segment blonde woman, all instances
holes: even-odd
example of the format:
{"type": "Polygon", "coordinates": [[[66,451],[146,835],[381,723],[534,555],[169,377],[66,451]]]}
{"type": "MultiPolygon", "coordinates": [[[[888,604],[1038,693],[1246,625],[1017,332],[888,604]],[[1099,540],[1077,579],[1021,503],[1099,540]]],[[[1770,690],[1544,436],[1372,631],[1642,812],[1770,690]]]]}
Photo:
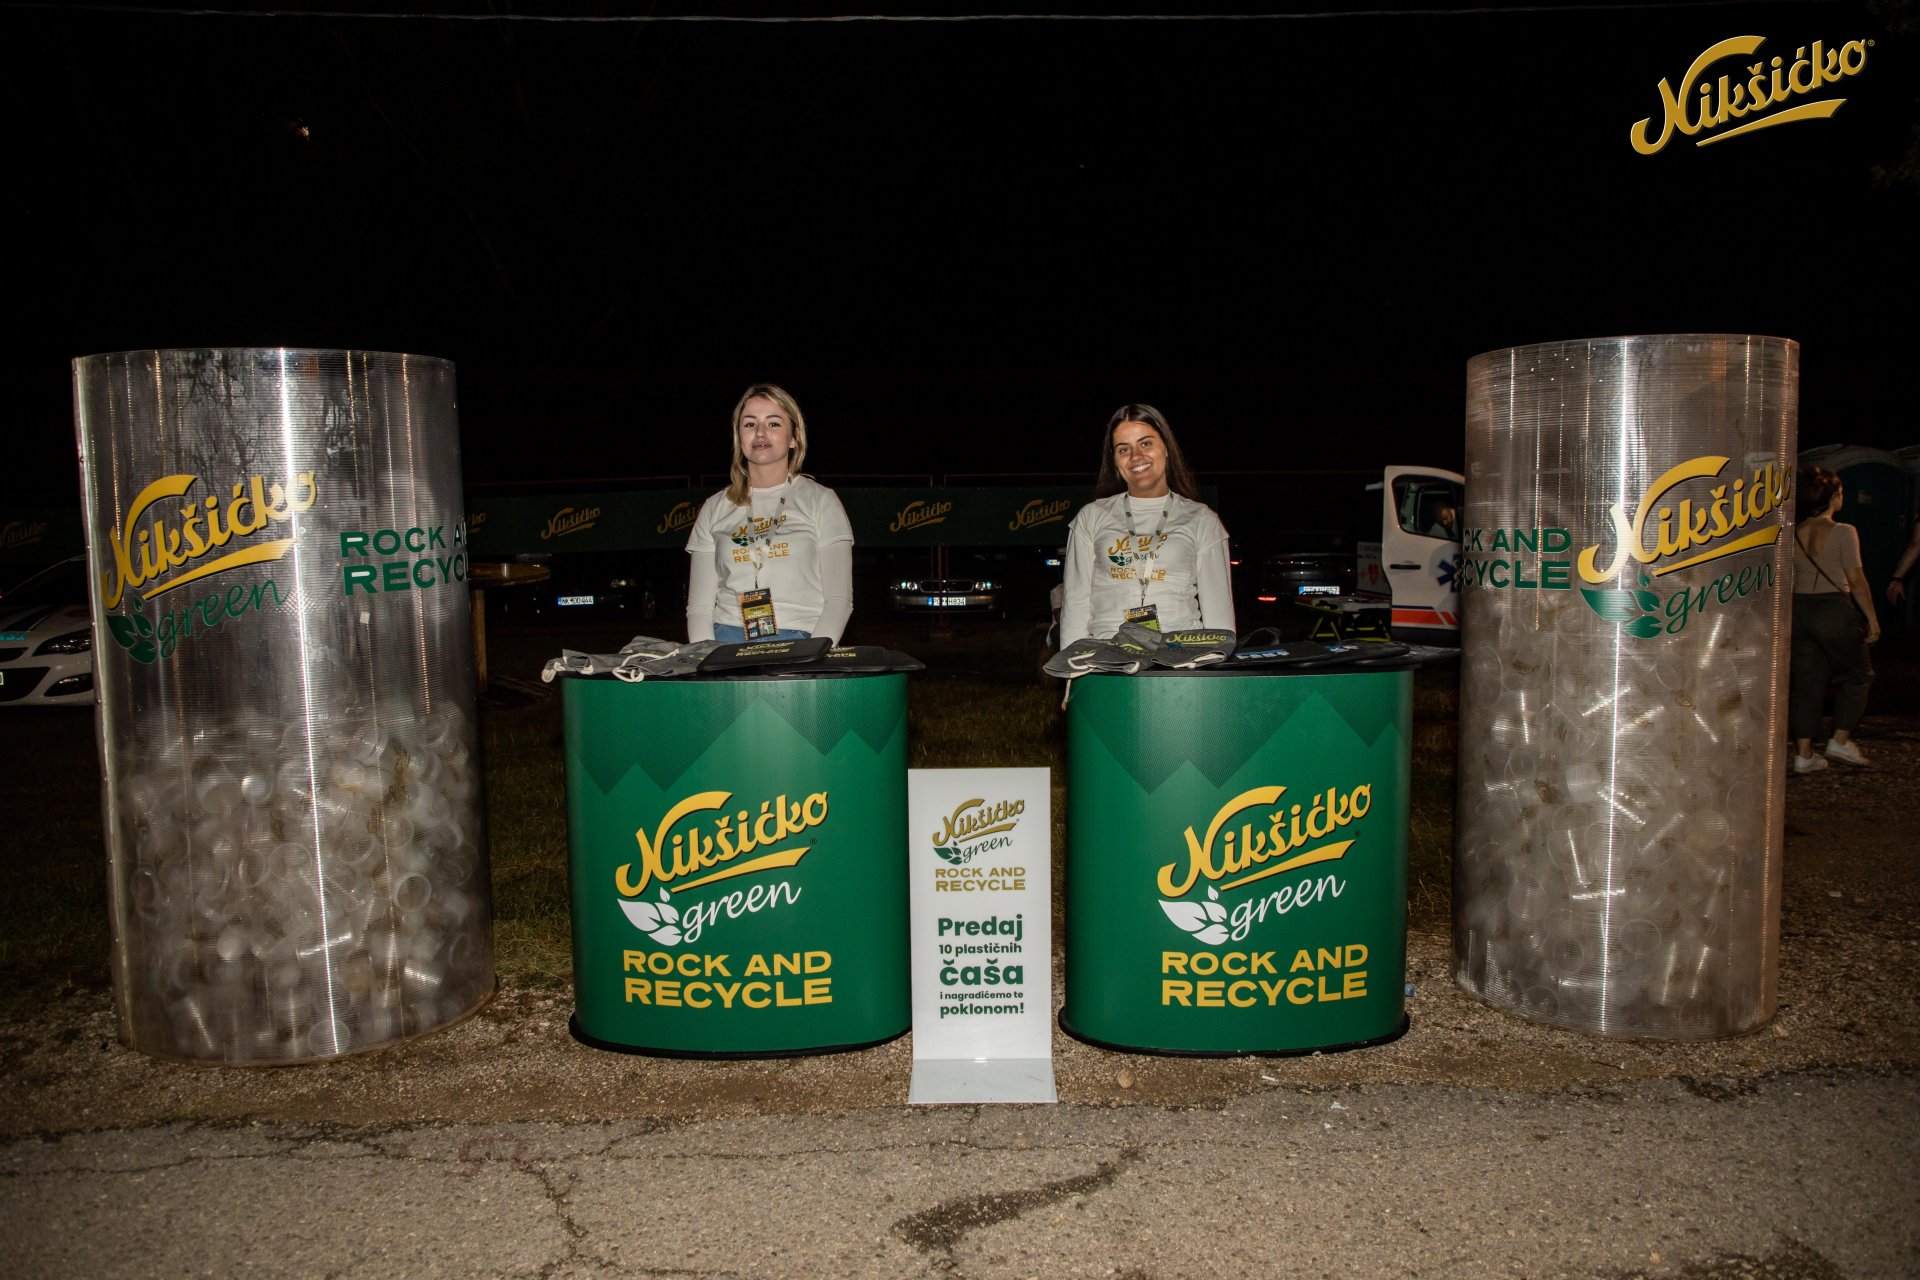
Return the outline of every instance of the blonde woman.
{"type": "Polygon", "coordinates": [[[690,564],[687,619],[689,641],[716,640],[724,643],[823,636],[839,641],[852,609],[852,530],[843,506],[833,492],[800,472],[808,449],[806,422],[794,398],[776,384],[755,384],[743,394],[734,409],[729,487],[705,501],[687,542],[690,564]]]}

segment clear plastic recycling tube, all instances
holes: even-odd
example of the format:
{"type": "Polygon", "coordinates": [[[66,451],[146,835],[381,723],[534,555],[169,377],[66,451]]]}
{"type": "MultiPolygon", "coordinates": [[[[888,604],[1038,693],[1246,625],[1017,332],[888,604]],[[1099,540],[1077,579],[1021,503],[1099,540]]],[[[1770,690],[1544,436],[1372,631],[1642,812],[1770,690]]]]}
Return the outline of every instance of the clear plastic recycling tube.
{"type": "Polygon", "coordinates": [[[231,1063],[310,1061],[378,1047],[459,1020],[494,990],[488,869],[482,815],[454,369],[446,360],[386,353],[273,349],[135,351],[74,361],[76,423],[84,472],[117,1010],[122,1040],[157,1057],[231,1063]]]}

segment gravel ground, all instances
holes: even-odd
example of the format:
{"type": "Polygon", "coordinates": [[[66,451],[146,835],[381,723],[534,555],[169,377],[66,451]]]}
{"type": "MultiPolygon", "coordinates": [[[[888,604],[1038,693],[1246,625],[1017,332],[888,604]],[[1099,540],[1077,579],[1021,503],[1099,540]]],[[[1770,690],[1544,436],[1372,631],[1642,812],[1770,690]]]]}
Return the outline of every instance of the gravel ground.
{"type": "MultiPolygon", "coordinates": [[[[1352,1085],[1451,1084],[1543,1092],[1596,1090],[1638,1079],[1670,1078],[1715,1097],[1748,1091],[1772,1073],[1827,1067],[1904,1072],[1920,1062],[1920,894],[1911,829],[1920,782],[1920,714],[1871,717],[1860,736],[1875,765],[1789,779],[1779,1013],[1768,1028],[1729,1040],[1680,1044],[1613,1041],[1542,1027],[1479,1005],[1451,982],[1450,939],[1441,931],[1415,931],[1409,945],[1410,1032],[1390,1045],[1346,1053],[1284,1058],[1174,1059],[1101,1051],[1055,1033],[1055,1063],[1062,1102],[1110,1106],[1213,1107],[1274,1087],[1338,1090],[1352,1085]]],[[[287,1068],[208,1068],[162,1063],[118,1045],[106,992],[75,995],[0,1027],[0,1137],[117,1129],[180,1121],[309,1123],[405,1126],[499,1121],[690,1120],[764,1114],[822,1114],[904,1104],[911,1070],[910,1039],[853,1054],[761,1061],[691,1062],[607,1053],[580,1046],[568,1035],[569,996],[507,988],[465,1023],[395,1048],[334,1063],[287,1068]]]]}

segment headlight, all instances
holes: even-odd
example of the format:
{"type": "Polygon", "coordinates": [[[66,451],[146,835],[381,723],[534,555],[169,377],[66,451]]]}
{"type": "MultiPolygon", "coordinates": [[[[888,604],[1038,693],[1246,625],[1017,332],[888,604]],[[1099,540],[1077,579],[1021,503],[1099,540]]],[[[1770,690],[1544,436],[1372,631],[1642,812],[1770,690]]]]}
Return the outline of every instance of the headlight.
{"type": "Polygon", "coordinates": [[[36,648],[35,655],[66,655],[89,652],[92,648],[90,629],[83,629],[58,636],[45,642],[36,648]]]}
{"type": "Polygon", "coordinates": [[[916,592],[920,590],[919,584],[914,581],[901,581],[898,585],[897,589],[910,592],[916,592]]]}
{"type": "Polygon", "coordinates": [[[977,592],[984,592],[994,590],[994,583],[991,581],[975,581],[972,588],[977,592]]]}

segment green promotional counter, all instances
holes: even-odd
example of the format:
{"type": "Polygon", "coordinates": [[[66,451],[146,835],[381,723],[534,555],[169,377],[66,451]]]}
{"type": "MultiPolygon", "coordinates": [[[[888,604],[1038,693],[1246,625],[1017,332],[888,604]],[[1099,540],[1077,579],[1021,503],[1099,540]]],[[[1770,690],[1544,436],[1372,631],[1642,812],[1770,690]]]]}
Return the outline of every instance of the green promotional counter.
{"type": "Polygon", "coordinates": [[[575,1037],[598,1048],[674,1056],[774,1056],[864,1047],[896,1037],[910,1027],[906,802],[906,677],[900,673],[852,677],[656,680],[628,683],[601,676],[562,679],[576,1006],[572,1026],[575,1037]]]}
{"type": "Polygon", "coordinates": [[[1070,1035],[1106,1047],[1170,1054],[1298,1053],[1382,1043],[1403,1033],[1411,670],[1348,669],[1317,674],[1284,670],[1090,675],[1075,679],[1070,704],[1065,911],[1066,998],[1060,1024],[1070,1035]]]}

